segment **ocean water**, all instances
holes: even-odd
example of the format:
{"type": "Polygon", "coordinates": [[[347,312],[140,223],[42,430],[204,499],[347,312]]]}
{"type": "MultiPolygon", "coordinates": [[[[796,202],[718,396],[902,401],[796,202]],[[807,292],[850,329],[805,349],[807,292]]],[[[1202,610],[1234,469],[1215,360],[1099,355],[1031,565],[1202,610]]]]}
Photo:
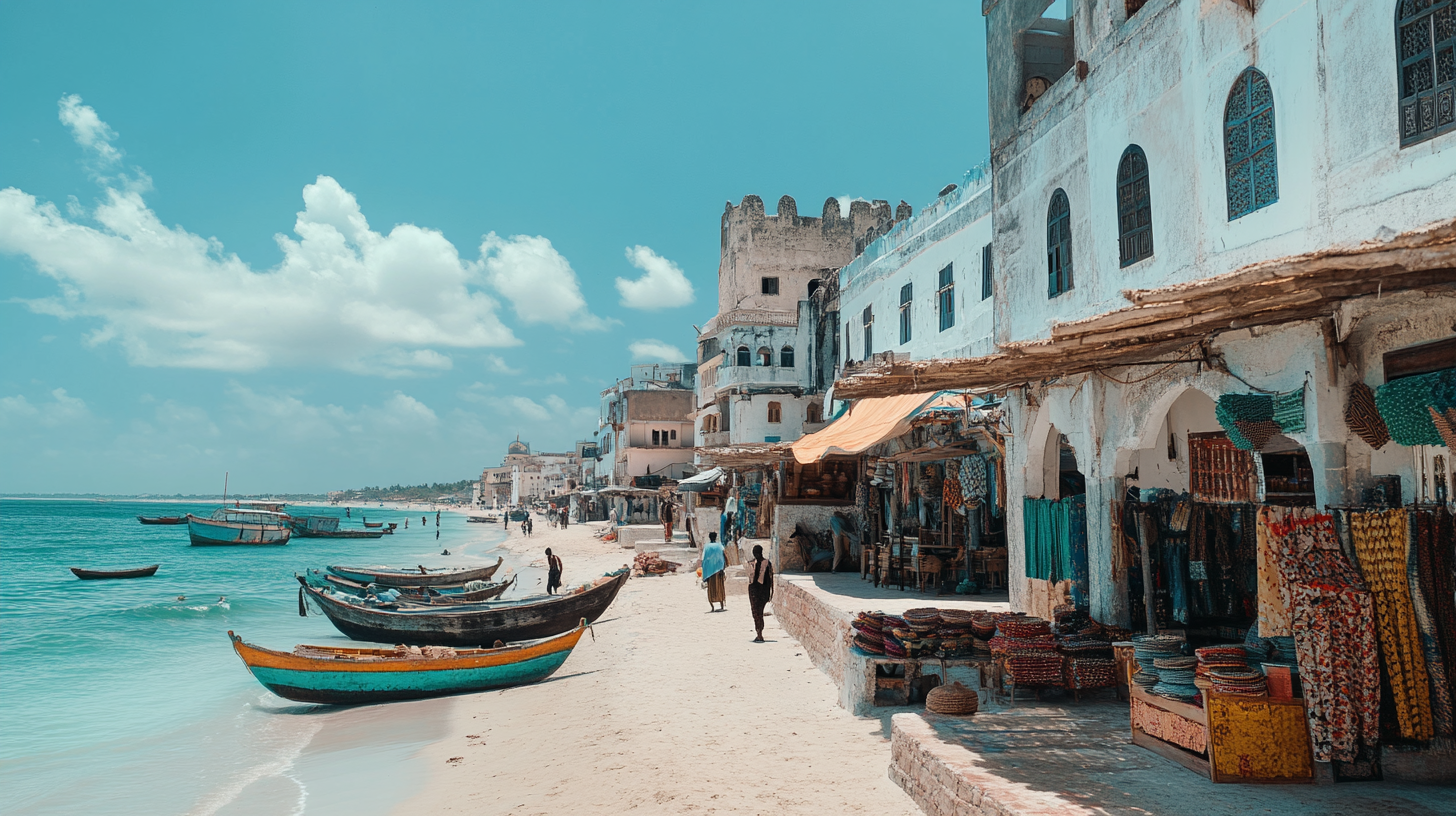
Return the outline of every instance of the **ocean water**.
{"type": "MultiPolygon", "coordinates": [[[[437,701],[345,708],[297,704],[272,695],[254,680],[229,645],[228,630],[257,645],[289,651],[296,643],[348,643],[317,611],[300,618],[295,572],[329,564],[480,565],[507,555],[498,579],[520,568],[500,546],[506,535],[498,525],[470,524],[459,514],[443,513],[437,541],[434,512],[355,507],[345,526],[359,528],[361,512],[374,521],[399,521],[398,533],[378,539],[341,540],[300,538],[276,547],[190,547],[186,526],[143,526],[136,515],[208,514],[214,505],[78,501],[0,500],[0,790],[5,814],[193,814],[384,813],[422,780],[411,779],[400,761],[437,736],[447,707],[437,701]],[[122,568],[161,563],[156,577],[128,580],[80,581],[68,567],[122,568]],[[319,796],[320,790],[347,791],[353,783],[368,788],[368,796],[319,796]]],[[[343,508],[295,508],[299,514],[343,515],[343,508]]],[[[528,568],[520,584],[535,585],[535,570],[528,568]]]]}

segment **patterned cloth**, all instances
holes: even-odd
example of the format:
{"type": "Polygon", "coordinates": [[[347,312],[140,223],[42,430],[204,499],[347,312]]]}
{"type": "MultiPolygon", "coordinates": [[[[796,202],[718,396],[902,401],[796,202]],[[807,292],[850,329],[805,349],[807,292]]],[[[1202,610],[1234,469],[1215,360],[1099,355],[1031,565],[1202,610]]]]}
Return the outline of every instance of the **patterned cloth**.
{"type": "Polygon", "coordinates": [[[1204,753],[1207,747],[1207,730],[1205,726],[1176,714],[1152,706],[1135,697],[1131,702],[1131,715],[1133,726],[1153,737],[1175,744],[1197,753],[1204,753]]]}
{"type": "MultiPolygon", "coordinates": [[[[1311,508],[1264,507],[1259,512],[1259,531],[1273,557],[1293,611],[1290,620],[1305,698],[1314,756],[1317,761],[1352,761],[1362,749],[1379,743],[1380,672],[1374,628],[1372,598],[1351,563],[1344,557],[1334,533],[1332,517],[1311,508]]],[[[1260,635],[1271,638],[1261,621],[1260,635]]]]}
{"type": "Polygon", "coordinates": [[[988,471],[985,458],[981,456],[968,456],[961,459],[960,477],[963,497],[966,502],[985,498],[988,491],[988,471]]]}
{"type": "Polygon", "coordinates": [[[1288,594],[1278,568],[1278,562],[1266,521],[1262,516],[1256,527],[1256,549],[1258,617],[1258,629],[1262,637],[1291,636],[1291,624],[1288,594]]]}
{"type": "MultiPolygon", "coordinates": [[[[1453,703],[1450,683],[1448,657],[1443,657],[1441,641],[1443,627],[1437,613],[1439,593],[1427,592],[1427,586],[1434,588],[1435,581],[1430,579],[1422,580],[1425,573],[1433,569],[1434,539],[1437,535],[1438,515],[1433,512],[1412,511],[1408,526],[1410,537],[1407,558],[1407,570],[1413,609],[1420,632],[1421,645],[1429,677],[1433,730],[1437,736],[1450,737],[1453,732],[1453,703]]],[[[1449,595],[1445,599],[1449,603],[1451,599],[1449,595]]],[[[1439,513],[1445,514],[1444,507],[1439,513]]]]}
{"type": "Polygon", "coordinates": [[[1363,574],[1372,594],[1380,646],[1392,692],[1400,734],[1406,739],[1429,740],[1433,735],[1428,672],[1412,602],[1407,566],[1408,531],[1407,513],[1404,509],[1352,514],[1351,531],[1363,574]]]}

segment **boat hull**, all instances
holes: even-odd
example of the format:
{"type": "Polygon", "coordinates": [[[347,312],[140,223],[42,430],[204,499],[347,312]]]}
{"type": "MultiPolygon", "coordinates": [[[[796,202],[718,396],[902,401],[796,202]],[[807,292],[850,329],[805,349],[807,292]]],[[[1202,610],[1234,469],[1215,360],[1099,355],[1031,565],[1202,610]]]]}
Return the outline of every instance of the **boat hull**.
{"type": "Polygon", "coordinates": [[[156,573],[160,565],[155,564],[145,567],[127,570],[88,570],[80,568],[69,568],[77,577],[84,580],[124,579],[150,577],[156,573]]]}
{"type": "Polygon", "coordinates": [[[186,517],[153,517],[137,516],[138,521],[142,524],[147,525],[178,525],[186,523],[186,517]]]}
{"type": "Polygon", "coordinates": [[[285,525],[271,525],[237,522],[227,522],[201,518],[188,514],[187,519],[190,539],[193,546],[212,546],[283,545],[288,543],[292,531],[285,525]]]}
{"type": "Polygon", "coordinates": [[[395,611],[358,606],[332,597],[326,592],[304,585],[300,591],[312,597],[337,629],[351,639],[374,642],[466,647],[491,645],[498,641],[512,642],[550,637],[570,629],[580,620],[598,621],[626,582],[629,573],[621,572],[610,581],[577,594],[548,597],[537,600],[498,602],[474,605],[464,604],[455,609],[417,608],[395,611]]]}
{"type": "Polygon", "coordinates": [[[452,586],[461,585],[477,580],[490,581],[503,562],[503,556],[498,556],[498,561],[493,565],[488,567],[430,573],[417,573],[398,570],[376,570],[339,566],[328,566],[327,570],[336,575],[362,584],[375,583],[388,586],[401,587],[452,586]]]}
{"type": "Polygon", "coordinates": [[[370,539],[382,538],[385,533],[383,530],[367,530],[307,531],[294,529],[293,536],[301,538],[370,539]]]}
{"type": "Polygon", "coordinates": [[[530,684],[551,676],[565,661],[585,630],[580,624],[572,631],[543,641],[507,648],[486,650],[477,655],[438,659],[397,659],[366,662],[295,655],[258,648],[245,643],[230,631],[235,649],[256,680],[277,695],[299,702],[329,704],[361,704],[426,698],[530,684]]]}
{"type": "MultiPolygon", "coordinates": [[[[513,577],[508,581],[502,582],[477,590],[464,590],[462,586],[420,588],[414,587],[392,587],[377,583],[372,585],[401,591],[401,601],[419,605],[473,603],[488,601],[499,597],[515,583],[517,578],[513,577]],[[421,588],[433,594],[426,595],[421,588]]],[[[327,572],[310,571],[309,586],[321,586],[320,581],[354,595],[363,596],[368,593],[369,585],[349,580],[327,572]]]]}

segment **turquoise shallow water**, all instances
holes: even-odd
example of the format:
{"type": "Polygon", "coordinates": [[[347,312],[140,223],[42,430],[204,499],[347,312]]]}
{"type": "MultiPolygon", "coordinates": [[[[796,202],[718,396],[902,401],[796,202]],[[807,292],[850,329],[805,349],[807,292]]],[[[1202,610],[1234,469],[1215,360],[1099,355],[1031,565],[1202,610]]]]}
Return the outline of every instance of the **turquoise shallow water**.
{"type": "MultiPolygon", "coordinates": [[[[389,764],[430,737],[428,724],[406,714],[444,711],[424,703],[344,709],[293,704],[272,695],[257,684],[229,646],[228,629],[259,645],[288,650],[299,642],[346,642],[322,615],[299,618],[295,572],[327,564],[470,565],[493,562],[505,534],[498,525],[468,524],[460,514],[442,514],[438,541],[433,512],[422,530],[419,512],[364,509],[371,521],[400,521],[401,530],[381,539],[295,539],[284,547],[189,547],[186,526],[141,526],[134,516],[211,512],[213,505],[113,502],[0,500],[0,784],[7,813],[330,813],[327,802],[308,795],[307,780],[295,773],[298,759],[325,729],[358,729],[350,750],[389,764]],[[118,568],[162,563],[155,578],[81,582],[68,567],[118,568]]],[[[390,803],[366,763],[348,771],[377,790],[368,800],[348,803],[349,813],[387,812],[390,803]]],[[[300,514],[343,515],[342,508],[296,508],[300,514]]],[[[359,528],[360,507],[344,525],[359,528]]]]}

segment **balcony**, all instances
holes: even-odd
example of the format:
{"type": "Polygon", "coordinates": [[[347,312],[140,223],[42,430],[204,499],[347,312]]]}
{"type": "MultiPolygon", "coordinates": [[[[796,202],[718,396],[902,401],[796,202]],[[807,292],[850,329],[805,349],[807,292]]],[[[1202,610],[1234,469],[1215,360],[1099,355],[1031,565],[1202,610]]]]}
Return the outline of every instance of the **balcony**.
{"type": "Polygon", "coordinates": [[[739,386],[781,386],[794,387],[801,386],[799,369],[774,366],[754,366],[730,366],[719,369],[717,385],[718,390],[739,386]]]}

